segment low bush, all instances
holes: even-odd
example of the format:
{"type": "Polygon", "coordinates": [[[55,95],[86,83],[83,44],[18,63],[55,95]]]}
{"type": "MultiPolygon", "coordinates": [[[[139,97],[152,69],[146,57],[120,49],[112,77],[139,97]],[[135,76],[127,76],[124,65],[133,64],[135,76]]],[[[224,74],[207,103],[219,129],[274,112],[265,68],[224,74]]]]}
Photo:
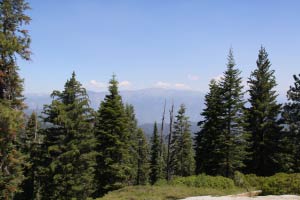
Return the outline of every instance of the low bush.
{"type": "Polygon", "coordinates": [[[177,177],[173,179],[170,183],[172,185],[185,185],[191,187],[203,188],[222,189],[222,190],[227,189],[234,189],[235,187],[233,180],[220,176],[210,176],[202,174],[197,176],[181,177],[177,177]]]}
{"type": "Polygon", "coordinates": [[[158,179],[160,180],[156,181],[154,185],[157,186],[163,186],[168,185],[168,183],[166,179],[158,179]]]}
{"type": "Polygon", "coordinates": [[[262,190],[262,195],[271,195],[294,194],[300,195],[300,174],[291,174],[279,173],[270,177],[260,177],[253,174],[245,175],[239,172],[235,172],[233,179],[226,178],[221,176],[210,176],[203,174],[195,176],[183,177],[175,177],[169,183],[165,180],[160,180],[153,186],[132,186],[123,188],[119,190],[110,192],[101,199],[106,200],[138,200],[142,199],[153,200],[178,199],[190,196],[211,195],[219,195],[234,194],[252,190],[262,190]]]}
{"type": "Polygon", "coordinates": [[[234,183],[237,187],[238,187],[246,189],[248,191],[249,191],[254,187],[252,186],[251,186],[247,179],[245,175],[237,171],[234,174],[234,179],[233,177],[234,183]]]}
{"type": "Polygon", "coordinates": [[[217,196],[222,196],[231,194],[235,194],[243,192],[237,188],[230,190],[226,190],[206,188],[190,187],[183,185],[163,185],[159,186],[131,186],[127,187],[114,191],[110,192],[103,197],[96,200],[171,200],[182,199],[187,197],[196,196],[210,195],[217,196]]]}
{"type": "MultiPolygon", "coordinates": [[[[260,177],[253,174],[244,175],[245,178],[251,188],[258,190],[262,190],[262,195],[273,195],[292,194],[296,194],[300,195],[300,173],[296,174],[296,173],[293,174],[279,173],[269,177],[260,177]]],[[[237,184],[236,180],[235,182],[236,186],[244,188],[246,188],[241,185],[237,184]]],[[[238,176],[242,177],[242,174],[238,176]]]]}
{"type": "Polygon", "coordinates": [[[273,195],[292,194],[300,194],[300,174],[292,174],[278,173],[273,176],[264,178],[262,189],[263,195],[273,195]]]}
{"type": "Polygon", "coordinates": [[[248,175],[244,175],[244,176],[246,180],[252,189],[253,188],[254,188],[258,190],[262,190],[263,185],[264,181],[265,178],[263,177],[257,176],[254,174],[246,174],[248,175]]]}

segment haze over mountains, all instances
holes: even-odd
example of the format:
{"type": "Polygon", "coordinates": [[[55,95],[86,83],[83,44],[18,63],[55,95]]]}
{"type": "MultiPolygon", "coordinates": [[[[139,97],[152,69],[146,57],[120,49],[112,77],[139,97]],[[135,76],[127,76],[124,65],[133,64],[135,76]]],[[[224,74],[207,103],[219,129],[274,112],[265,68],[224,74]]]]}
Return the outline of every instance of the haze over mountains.
{"type": "MultiPolygon", "coordinates": [[[[132,90],[128,90],[120,91],[123,99],[124,103],[128,103],[133,105],[135,109],[136,116],[138,120],[139,125],[146,133],[148,135],[152,133],[153,124],[155,120],[159,125],[161,122],[162,115],[165,99],[166,103],[165,127],[169,121],[169,110],[173,100],[175,106],[175,110],[174,114],[176,114],[180,104],[183,103],[186,105],[187,110],[187,114],[190,118],[191,124],[191,131],[194,133],[198,131],[197,123],[201,118],[200,114],[204,106],[204,99],[205,93],[199,91],[187,90],[164,89],[156,88],[148,88],[150,89],[132,90]]],[[[44,104],[48,104],[52,102],[51,101],[50,94],[25,94],[26,99],[25,101],[28,106],[28,110],[25,112],[30,113],[34,110],[41,112],[44,104]]],[[[97,110],[101,102],[104,98],[107,92],[99,92],[87,91],[91,102],[91,106],[96,110],[97,110]]],[[[281,103],[283,103],[286,101],[284,96],[280,95],[277,100],[281,103]]],[[[167,133],[167,127],[164,132],[167,133]]],[[[244,98],[248,98],[247,94],[244,98]]]]}
{"type": "MultiPolygon", "coordinates": [[[[175,115],[181,103],[185,104],[187,109],[187,114],[190,118],[190,122],[196,122],[200,120],[200,112],[202,111],[204,104],[204,93],[198,91],[186,90],[158,89],[160,88],[149,88],[151,89],[133,90],[121,91],[121,93],[124,103],[129,103],[133,105],[135,109],[136,116],[140,125],[145,124],[153,124],[154,121],[161,122],[162,115],[165,99],[166,101],[166,123],[168,122],[169,110],[173,100],[175,107],[175,115]]],[[[36,110],[41,111],[44,104],[49,104],[51,101],[50,95],[42,94],[26,94],[26,103],[28,106],[28,111],[36,110]]],[[[105,92],[98,92],[88,91],[92,107],[97,110],[101,101],[102,101],[107,93],[105,92]]]]}

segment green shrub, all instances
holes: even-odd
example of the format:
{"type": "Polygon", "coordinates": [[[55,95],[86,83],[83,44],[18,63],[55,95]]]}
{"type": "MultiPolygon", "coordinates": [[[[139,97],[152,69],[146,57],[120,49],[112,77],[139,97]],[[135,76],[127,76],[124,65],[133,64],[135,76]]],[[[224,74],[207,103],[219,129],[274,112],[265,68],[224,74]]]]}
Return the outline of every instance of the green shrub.
{"type": "Polygon", "coordinates": [[[263,177],[257,176],[254,174],[249,174],[245,175],[245,178],[249,184],[251,188],[254,188],[258,190],[262,190],[263,185],[264,181],[265,178],[263,177]]]}
{"type": "Polygon", "coordinates": [[[249,174],[245,175],[239,172],[235,172],[233,179],[226,178],[221,176],[211,176],[203,174],[195,176],[183,177],[175,177],[169,182],[163,179],[155,183],[156,186],[176,186],[200,188],[206,189],[210,189],[224,191],[233,191],[238,188],[242,189],[251,190],[262,190],[262,195],[273,195],[292,194],[296,194],[300,195],[300,173],[296,174],[279,173],[269,177],[260,177],[253,174],[249,174]]]}
{"type": "Polygon", "coordinates": [[[249,183],[247,179],[244,174],[241,173],[237,171],[234,174],[234,179],[233,177],[234,183],[237,187],[238,187],[246,189],[248,192],[251,188],[252,190],[252,186],[249,183]]]}
{"type": "Polygon", "coordinates": [[[258,190],[262,190],[262,194],[265,195],[272,195],[293,194],[300,194],[300,174],[293,174],[279,173],[269,177],[261,177],[257,176],[254,174],[249,174],[244,176],[251,187],[256,189],[258,190]]]}
{"type": "Polygon", "coordinates": [[[156,181],[154,185],[157,186],[164,186],[168,184],[167,180],[165,179],[158,179],[160,180],[156,181]]]}
{"type": "Polygon", "coordinates": [[[215,176],[215,177],[202,174],[197,176],[181,177],[177,177],[173,179],[170,183],[172,185],[185,185],[191,187],[205,188],[220,189],[231,189],[235,188],[234,182],[231,179],[219,176],[215,176]]]}
{"type": "Polygon", "coordinates": [[[264,182],[262,187],[262,191],[264,195],[268,195],[273,194],[271,195],[291,194],[300,194],[300,174],[292,174],[278,173],[273,176],[264,178],[264,182]]]}

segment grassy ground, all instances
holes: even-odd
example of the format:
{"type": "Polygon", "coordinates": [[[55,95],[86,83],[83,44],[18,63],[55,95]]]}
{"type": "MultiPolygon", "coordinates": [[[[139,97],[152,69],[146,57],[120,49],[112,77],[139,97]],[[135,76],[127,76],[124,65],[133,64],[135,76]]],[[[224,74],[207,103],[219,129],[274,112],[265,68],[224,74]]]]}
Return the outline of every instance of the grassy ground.
{"type": "Polygon", "coordinates": [[[136,186],[126,187],[119,190],[110,192],[102,198],[98,198],[97,200],[174,200],[194,196],[210,195],[215,196],[234,194],[244,192],[244,190],[238,188],[229,190],[224,190],[204,188],[200,188],[184,186],[174,186],[167,185],[163,186],[136,186]]]}

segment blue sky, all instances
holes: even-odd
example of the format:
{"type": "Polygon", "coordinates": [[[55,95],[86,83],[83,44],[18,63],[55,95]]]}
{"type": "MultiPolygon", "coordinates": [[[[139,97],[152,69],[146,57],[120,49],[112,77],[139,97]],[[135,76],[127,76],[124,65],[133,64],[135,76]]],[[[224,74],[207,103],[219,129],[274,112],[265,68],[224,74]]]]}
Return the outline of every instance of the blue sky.
{"type": "Polygon", "coordinates": [[[48,93],[55,89],[62,89],[65,82],[74,70],[82,84],[91,90],[103,91],[112,74],[116,74],[122,89],[137,89],[157,87],[197,90],[207,92],[209,80],[215,77],[219,77],[226,68],[227,55],[230,47],[233,49],[237,65],[242,71],[242,76],[246,79],[254,69],[258,51],[261,45],[266,46],[277,79],[278,91],[283,95],[293,81],[292,75],[300,72],[300,1],[294,0],[202,0],[108,0],[29,0],[32,9],[27,13],[31,16],[32,21],[28,28],[32,39],[32,62],[19,61],[21,76],[25,78],[25,93],[48,93]]]}

